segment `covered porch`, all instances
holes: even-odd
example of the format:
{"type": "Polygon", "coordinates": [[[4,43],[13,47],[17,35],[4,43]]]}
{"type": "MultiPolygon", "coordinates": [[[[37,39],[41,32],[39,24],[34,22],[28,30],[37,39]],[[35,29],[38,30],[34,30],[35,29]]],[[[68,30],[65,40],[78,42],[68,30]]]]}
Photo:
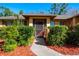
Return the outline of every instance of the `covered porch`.
{"type": "MultiPolygon", "coordinates": [[[[33,26],[35,29],[35,34],[36,38],[38,36],[44,36],[45,33],[44,32],[46,29],[47,28],[51,25],[50,24],[51,20],[53,20],[55,16],[51,15],[48,15],[44,14],[46,15],[40,14],[31,14],[33,15],[29,14],[31,15],[26,14],[28,15],[23,15],[25,18],[25,20],[28,26],[33,26]]],[[[46,36],[46,35],[45,34],[45,36],[46,36]]]]}
{"type": "Polygon", "coordinates": [[[51,15],[45,14],[46,15],[42,14],[27,14],[22,16],[26,17],[25,18],[26,23],[30,26],[34,26],[34,25],[37,21],[38,23],[41,22],[39,23],[45,26],[45,27],[49,27],[50,25],[50,21],[54,19],[55,16],[53,15],[51,15]]]}

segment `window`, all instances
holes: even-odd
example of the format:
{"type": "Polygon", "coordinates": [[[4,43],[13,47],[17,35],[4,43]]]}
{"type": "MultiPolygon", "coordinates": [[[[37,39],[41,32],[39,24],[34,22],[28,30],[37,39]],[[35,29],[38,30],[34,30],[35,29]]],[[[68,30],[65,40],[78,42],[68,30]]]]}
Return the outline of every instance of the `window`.
{"type": "Polygon", "coordinates": [[[24,25],[27,25],[27,21],[25,19],[23,22],[24,25]]]}
{"type": "Polygon", "coordinates": [[[2,23],[4,25],[8,26],[13,24],[13,21],[8,20],[8,21],[3,20],[2,23]]]}
{"type": "Polygon", "coordinates": [[[52,19],[50,22],[50,26],[54,26],[54,21],[52,19]]]}
{"type": "Polygon", "coordinates": [[[8,26],[12,25],[12,21],[6,21],[6,25],[8,26]]]}
{"type": "Polygon", "coordinates": [[[64,25],[65,24],[61,21],[60,20],[60,25],[64,25]]]}

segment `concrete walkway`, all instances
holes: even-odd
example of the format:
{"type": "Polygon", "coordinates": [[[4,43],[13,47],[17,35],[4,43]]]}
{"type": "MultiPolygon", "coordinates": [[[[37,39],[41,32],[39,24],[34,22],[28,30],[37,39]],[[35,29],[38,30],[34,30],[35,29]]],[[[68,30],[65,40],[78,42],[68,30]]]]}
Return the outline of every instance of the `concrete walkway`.
{"type": "Polygon", "coordinates": [[[61,56],[63,55],[59,53],[45,46],[44,39],[42,38],[40,38],[36,40],[35,41],[32,46],[31,49],[36,55],[41,56],[61,56]],[[37,42],[38,41],[40,42],[37,42]],[[41,43],[42,43],[42,44],[41,45],[41,43]]]}

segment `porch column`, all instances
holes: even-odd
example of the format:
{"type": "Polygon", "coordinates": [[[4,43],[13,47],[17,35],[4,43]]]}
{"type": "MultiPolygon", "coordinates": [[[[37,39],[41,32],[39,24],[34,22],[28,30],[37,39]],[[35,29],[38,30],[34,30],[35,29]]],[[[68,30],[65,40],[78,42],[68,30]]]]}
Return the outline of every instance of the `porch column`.
{"type": "Polygon", "coordinates": [[[4,26],[3,25],[1,19],[0,22],[0,27],[4,26]]]}
{"type": "Polygon", "coordinates": [[[47,24],[46,24],[48,28],[50,25],[50,18],[47,18],[47,24]]]}
{"type": "Polygon", "coordinates": [[[75,21],[76,23],[75,18],[75,16],[72,20],[72,26],[75,26],[76,25],[75,21]]]}
{"type": "Polygon", "coordinates": [[[29,26],[33,26],[33,18],[29,18],[29,26]]]}

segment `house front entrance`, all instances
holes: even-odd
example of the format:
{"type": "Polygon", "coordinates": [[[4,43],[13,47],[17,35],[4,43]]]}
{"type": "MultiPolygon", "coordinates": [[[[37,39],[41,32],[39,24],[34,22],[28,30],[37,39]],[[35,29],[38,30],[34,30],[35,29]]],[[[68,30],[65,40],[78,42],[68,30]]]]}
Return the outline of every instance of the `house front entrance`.
{"type": "Polygon", "coordinates": [[[33,19],[33,25],[35,29],[35,37],[43,37],[44,33],[44,28],[46,25],[46,20],[44,19],[33,19]]]}

